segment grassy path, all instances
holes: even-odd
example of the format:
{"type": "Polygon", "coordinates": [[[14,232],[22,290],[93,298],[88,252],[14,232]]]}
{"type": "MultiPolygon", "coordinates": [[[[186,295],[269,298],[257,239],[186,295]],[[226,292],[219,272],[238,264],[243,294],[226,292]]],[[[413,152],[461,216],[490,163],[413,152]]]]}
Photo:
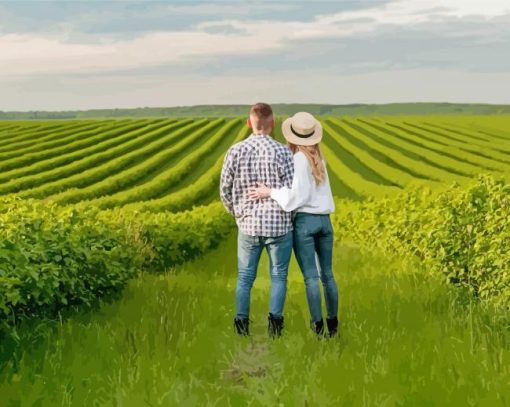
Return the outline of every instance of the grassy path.
{"type": "Polygon", "coordinates": [[[102,306],[99,310],[76,314],[63,323],[49,322],[23,328],[16,362],[0,360],[0,406],[115,405],[122,406],[267,405],[423,406],[510,406],[510,334],[507,326],[492,313],[466,301],[462,293],[413,268],[347,247],[336,248],[334,264],[340,292],[341,333],[337,339],[317,341],[307,329],[308,314],[301,275],[293,261],[285,313],[287,334],[281,340],[271,341],[265,336],[269,281],[266,261],[262,262],[252,295],[252,338],[238,338],[233,334],[232,321],[235,281],[235,237],[208,256],[160,275],[147,274],[131,282],[120,298],[102,306]]]}

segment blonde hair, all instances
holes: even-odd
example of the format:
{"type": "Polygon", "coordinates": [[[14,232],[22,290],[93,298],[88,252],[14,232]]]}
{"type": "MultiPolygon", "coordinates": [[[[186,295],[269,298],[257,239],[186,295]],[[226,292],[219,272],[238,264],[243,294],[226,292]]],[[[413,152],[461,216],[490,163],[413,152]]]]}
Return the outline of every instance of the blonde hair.
{"type": "Polygon", "coordinates": [[[320,149],[319,144],[308,146],[296,145],[291,143],[287,143],[294,155],[298,152],[302,152],[307,158],[311,167],[312,173],[317,185],[318,185],[325,181],[326,176],[322,153],[320,149]]]}

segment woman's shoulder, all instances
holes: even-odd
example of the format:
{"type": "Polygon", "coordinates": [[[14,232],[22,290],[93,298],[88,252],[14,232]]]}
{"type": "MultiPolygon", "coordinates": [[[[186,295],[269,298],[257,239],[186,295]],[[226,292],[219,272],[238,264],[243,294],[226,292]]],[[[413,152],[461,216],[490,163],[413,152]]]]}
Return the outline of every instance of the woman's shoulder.
{"type": "Polygon", "coordinates": [[[293,157],[295,162],[307,162],[307,158],[305,154],[303,152],[299,151],[295,153],[293,157]]]}

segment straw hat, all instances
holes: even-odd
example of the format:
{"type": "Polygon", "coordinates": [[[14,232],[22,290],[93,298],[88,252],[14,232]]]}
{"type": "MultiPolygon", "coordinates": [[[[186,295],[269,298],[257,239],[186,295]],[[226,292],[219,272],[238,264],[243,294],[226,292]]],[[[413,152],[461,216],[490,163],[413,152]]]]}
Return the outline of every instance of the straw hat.
{"type": "Polygon", "coordinates": [[[308,146],[317,144],[321,141],[323,132],[321,123],[310,114],[305,112],[298,112],[293,116],[285,120],[282,125],[282,131],[283,135],[287,141],[293,144],[298,145],[308,146]]]}

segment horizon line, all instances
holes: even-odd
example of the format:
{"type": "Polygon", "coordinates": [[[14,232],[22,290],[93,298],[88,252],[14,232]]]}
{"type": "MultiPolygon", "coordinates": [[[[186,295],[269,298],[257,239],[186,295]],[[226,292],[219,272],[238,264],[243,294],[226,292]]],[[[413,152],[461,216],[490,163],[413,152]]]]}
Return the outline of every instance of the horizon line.
{"type": "MultiPolygon", "coordinates": [[[[30,110],[0,110],[0,113],[35,113],[39,112],[43,113],[74,112],[86,112],[102,110],[125,110],[148,109],[168,109],[191,108],[216,107],[248,107],[252,105],[251,103],[245,103],[223,104],[219,103],[217,104],[204,104],[182,105],[158,106],[115,107],[101,107],[86,109],[72,109],[50,110],[28,109],[30,110]]],[[[471,105],[494,106],[510,106],[510,103],[474,102],[430,102],[418,101],[416,102],[398,102],[376,103],[345,103],[343,104],[329,103],[279,102],[267,103],[273,106],[276,105],[297,105],[320,106],[350,107],[369,106],[407,105],[427,104],[430,105],[463,105],[467,106],[471,105]]]]}

